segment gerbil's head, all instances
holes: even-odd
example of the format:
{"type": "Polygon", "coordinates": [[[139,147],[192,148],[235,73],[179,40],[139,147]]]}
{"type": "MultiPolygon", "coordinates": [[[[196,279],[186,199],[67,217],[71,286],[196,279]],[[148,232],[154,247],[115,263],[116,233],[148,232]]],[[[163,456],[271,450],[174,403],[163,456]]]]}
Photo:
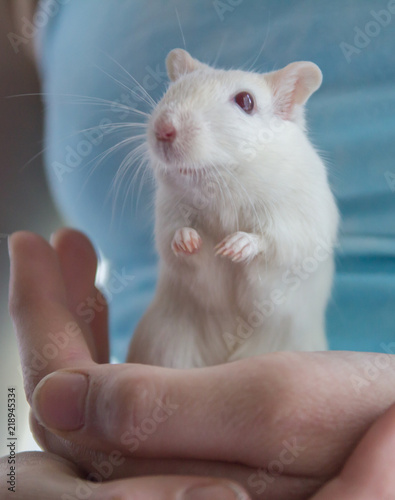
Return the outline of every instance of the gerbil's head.
{"type": "Polygon", "coordinates": [[[312,62],[294,62],[280,70],[264,74],[233,70],[215,69],[192,58],[189,53],[181,49],[174,49],[167,56],[167,72],[172,83],[152,114],[148,128],[148,142],[154,169],[161,173],[182,178],[197,177],[213,170],[245,168],[247,164],[256,158],[261,165],[265,163],[265,155],[273,154],[273,147],[282,152],[290,147],[286,138],[293,131],[304,132],[304,105],[310,96],[321,85],[322,77],[320,69],[312,62]]]}

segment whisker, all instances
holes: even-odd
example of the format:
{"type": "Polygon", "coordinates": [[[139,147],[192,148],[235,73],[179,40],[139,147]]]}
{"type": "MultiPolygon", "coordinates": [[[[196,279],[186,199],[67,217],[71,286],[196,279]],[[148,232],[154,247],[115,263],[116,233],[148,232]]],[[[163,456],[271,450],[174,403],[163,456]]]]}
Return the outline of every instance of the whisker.
{"type": "Polygon", "coordinates": [[[143,122],[112,122],[108,124],[101,124],[86,128],[87,129],[82,129],[76,132],[77,133],[84,133],[82,132],[93,130],[97,128],[112,128],[116,129],[125,128],[142,128],[146,129],[147,128],[147,124],[143,122]]]}
{"type": "MultiPolygon", "coordinates": [[[[135,206],[138,207],[139,200],[144,182],[146,173],[147,175],[148,168],[143,168],[147,166],[146,165],[147,157],[146,161],[141,161],[138,169],[134,173],[125,194],[122,209],[122,213],[123,215],[126,207],[126,203],[129,197],[130,191],[132,189],[131,203],[132,202],[134,195],[133,196],[134,191],[134,187],[138,176],[142,169],[143,175],[140,180],[140,184],[135,206]]],[[[145,153],[144,151],[142,154],[138,155],[137,159],[144,157],[145,153]]],[[[134,158],[133,162],[137,160],[134,158]]],[[[127,172],[130,170],[128,167],[127,172]]]]}
{"type": "MultiPolygon", "coordinates": [[[[144,160],[144,155],[143,155],[139,170],[139,173],[141,169],[143,172],[143,174],[140,178],[140,183],[136,201],[136,209],[138,206],[139,202],[142,191],[144,184],[146,181],[146,176],[151,176],[151,180],[152,178],[152,174],[150,175],[151,170],[147,167],[147,166],[149,162],[148,154],[144,160]]],[[[136,177],[137,180],[137,174],[135,177],[136,177]]],[[[129,190],[130,189],[128,189],[127,194],[129,190]]],[[[134,179],[133,182],[135,182],[134,179]]]]}
{"type": "Polygon", "coordinates": [[[221,42],[216,56],[212,64],[214,67],[217,65],[218,61],[223,49],[224,44],[226,37],[226,35],[224,35],[221,42]]]}
{"type": "Polygon", "coordinates": [[[106,75],[115,82],[124,88],[129,92],[136,97],[141,101],[145,102],[149,107],[153,108],[155,107],[155,103],[153,103],[148,100],[142,96],[136,93],[135,91],[119,80],[112,75],[107,72],[102,68],[96,64],[96,68],[103,72],[106,75]]]}
{"type": "Polygon", "coordinates": [[[81,195],[87,184],[94,173],[104,160],[106,158],[117,150],[138,140],[145,138],[145,135],[141,135],[139,136],[134,136],[130,138],[125,139],[119,142],[105,151],[101,153],[84,165],[85,168],[93,162],[93,161],[98,160],[97,162],[91,170],[82,187],[80,195],[81,195]]]}
{"type": "Polygon", "coordinates": [[[144,154],[146,151],[146,144],[144,143],[136,147],[135,149],[128,153],[121,163],[114,178],[112,182],[110,191],[113,191],[115,195],[115,199],[117,198],[122,186],[122,182],[132,163],[136,161],[141,155],[141,151],[144,154]]]}
{"type": "Polygon", "coordinates": [[[157,103],[156,102],[144,87],[127,71],[125,67],[124,67],[116,60],[111,56],[108,54],[106,54],[108,58],[114,62],[120,69],[122,69],[143,92],[149,100],[151,103],[153,107],[155,107],[157,103]]]}
{"type": "Polygon", "coordinates": [[[44,97],[47,96],[51,97],[74,98],[74,104],[87,104],[108,107],[111,109],[115,107],[123,110],[143,116],[147,118],[150,117],[150,114],[137,109],[118,102],[91,96],[87,96],[75,94],[60,94],[37,92],[39,93],[29,93],[6,96],[5,98],[27,97],[36,96],[40,96],[44,97]]]}
{"type": "Polygon", "coordinates": [[[186,51],[187,49],[184,34],[181,24],[178,10],[176,6],[175,5],[175,10],[178,22],[178,23],[180,30],[183,42],[183,44],[186,51]]]}
{"type": "Polygon", "coordinates": [[[118,172],[114,183],[114,208],[115,210],[115,205],[122,188],[125,184],[124,185],[124,180],[129,171],[133,174],[131,180],[130,186],[126,193],[130,193],[130,187],[132,187],[132,198],[134,198],[134,188],[136,181],[139,176],[141,171],[144,167],[146,154],[147,152],[144,144],[138,147],[134,152],[124,159],[118,172]],[[132,168],[131,167],[135,162],[140,162],[140,163],[133,173],[132,168]]]}
{"type": "MultiPolygon", "coordinates": [[[[77,135],[97,129],[114,129],[118,130],[124,128],[147,128],[147,124],[142,122],[130,123],[132,122],[126,123],[121,122],[117,123],[113,123],[109,124],[98,124],[94,126],[83,129],[78,130],[66,136],[64,136],[60,139],[54,142],[51,146],[58,145],[63,143],[67,140],[77,135]]],[[[37,158],[48,150],[50,146],[46,146],[28,160],[20,169],[22,171],[27,167],[37,158]]]]}
{"type": "Polygon", "coordinates": [[[258,53],[252,62],[249,66],[246,71],[252,71],[255,65],[262,53],[266,44],[270,30],[270,11],[269,11],[267,27],[267,32],[266,30],[265,38],[262,44],[258,53]]]}

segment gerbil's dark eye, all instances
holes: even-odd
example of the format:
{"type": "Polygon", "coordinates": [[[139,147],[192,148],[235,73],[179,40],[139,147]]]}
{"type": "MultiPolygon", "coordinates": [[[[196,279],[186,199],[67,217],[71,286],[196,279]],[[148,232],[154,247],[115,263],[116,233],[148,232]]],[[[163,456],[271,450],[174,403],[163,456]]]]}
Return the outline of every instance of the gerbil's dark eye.
{"type": "Polygon", "coordinates": [[[254,100],[251,94],[245,91],[239,93],[235,96],[234,100],[239,107],[248,114],[250,114],[254,109],[255,105],[254,100]]]}

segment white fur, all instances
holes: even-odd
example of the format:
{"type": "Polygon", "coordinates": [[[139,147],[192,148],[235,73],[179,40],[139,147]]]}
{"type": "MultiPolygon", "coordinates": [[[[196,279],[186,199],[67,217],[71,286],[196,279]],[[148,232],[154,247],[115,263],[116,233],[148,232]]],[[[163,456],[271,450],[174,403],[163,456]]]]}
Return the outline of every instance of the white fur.
{"type": "Polygon", "coordinates": [[[136,329],[128,357],[128,361],[184,368],[206,366],[277,350],[325,350],[324,315],[331,288],[333,272],[333,253],[338,223],[338,212],[328,184],[325,166],[306,136],[303,104],[321,83],[321,73],[313,63],[295,63],[276,73],[264,74],[213,69],[193,59],[184,51],[177,49],[168,56],[168,71],[173,82],[151,116],[148,128],[148,142],[152,165],[157,181],[155,234],[160,260],[160,274],[155,298],[136,329]],[[155,124],[157,119],[171,121],[178,132],[172,144],[163,144],[155,138],[155,124]],[[195,230],[202,240],[192,252],[174,252],[174,237],[180,242],[181,234],[196,236],[195,230]],[[248,91],[255,97],[256,111],[248,115],[232,100],[239,91],[248,91]]]}

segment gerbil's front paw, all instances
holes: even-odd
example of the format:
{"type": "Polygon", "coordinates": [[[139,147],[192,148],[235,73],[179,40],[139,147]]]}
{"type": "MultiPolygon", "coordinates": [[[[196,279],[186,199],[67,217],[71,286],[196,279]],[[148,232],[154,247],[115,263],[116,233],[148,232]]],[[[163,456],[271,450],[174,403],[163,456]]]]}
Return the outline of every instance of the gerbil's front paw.
{"type": "Polygon", "coordinates": [[[252,260],[259,252],[259,236],[252,234],[239,231],[224,238],[215,248],[217,255],[228,257],[234,262],[246,262],[252,260]]]}
{"type": "Polygon", "coordinates": [[[187,255],[191,255],[196,253],[200,250],[202,242],[201,238],[197,232],[197,231],[191,228],[185,227],[179,229],[176,231],[171,244],[172,249],[176,256],[182,254],[187,255]]]}

